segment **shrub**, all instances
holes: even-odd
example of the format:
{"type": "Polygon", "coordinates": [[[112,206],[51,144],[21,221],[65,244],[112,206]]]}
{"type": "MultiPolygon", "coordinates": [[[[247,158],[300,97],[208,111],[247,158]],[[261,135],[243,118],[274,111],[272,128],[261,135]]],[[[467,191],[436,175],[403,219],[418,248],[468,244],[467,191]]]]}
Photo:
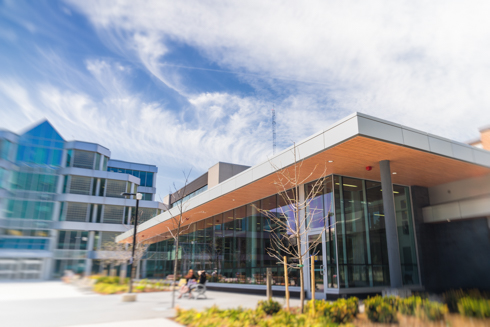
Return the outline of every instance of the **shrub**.
{"type": "Polygon", "coordinates": [[[259,301],[257,305],[257,310],[261,311],[267,314],[268,315],[272,315],[278,312],[282,309],[282,306],[277,302],[273,300],[268,300],[266,301],[259,301]]]}
{"type": "Polygon", "coordinates": [[[449,311],[453,313],[457,313],[458,311],[458,301],[465,296],[466,296],[465,292],[463,290],[459,289],[460,290],[450,290],[444,293],[443,294],[443,301],[447,304],[449,311]]]}
{"type": "Polygon", "coordinates": [[[378,295],[364,301],[365,307],[365,311],[368,317],[372,322],[391,323],[397,323],[397,302],[396,298],[392,297],[382,297],[378,295]]]}
{"type": "Polygon", "coordinates": [[[459,313],[465,316],[471,317],[484,318],[490,318],[490,300],[488,300],[481,298],[464,297],[459,300],[457,305],[458,307],[459,313]]]}
{"type": "Polygon", "coordinates": [[[348,299],[339,299],[331,304],[328,316],[330,317],[331,321],[336,323],[343,324],[350,322],[354,319],[358,312],[358,300],[356,297],[352,297],[348,299]]]}
{"type": "Polygon", "coordinates": [[[94,291],[101,294],[110,294],[123,293],[128,291],[128,289],[127,285],[111,284],[101,283],[99,283],[94,286],[94,291]]]}
{"type": "Polygon", "coordinates": [[[421,306],[422,300],[420,297],[416,296],[412,296],[407,298],[398,300],[398,308],[401,314],[406,315],[414,316],[416,313],[417,309],[421,306]]]}
{"type": "MultiPolygon", "coordinates": [[[[106,284],[120,284],[120,278],[116,276],[114,277],[107,276],[104,276],[96,278],[96,280],[95,284],[103,283],[106,284]]],[[[129,282],[129,278],[125,278],[124,283],[124,284],[128,284],[129,282]]]]}
{"type": "Polygon", "coordinates": [[[432,321],[444,320],[445,315],[447,314],[448,310],[446,305],[435,301],[423,300],[417,311],[417,315],[418,317],[432,321]]]}

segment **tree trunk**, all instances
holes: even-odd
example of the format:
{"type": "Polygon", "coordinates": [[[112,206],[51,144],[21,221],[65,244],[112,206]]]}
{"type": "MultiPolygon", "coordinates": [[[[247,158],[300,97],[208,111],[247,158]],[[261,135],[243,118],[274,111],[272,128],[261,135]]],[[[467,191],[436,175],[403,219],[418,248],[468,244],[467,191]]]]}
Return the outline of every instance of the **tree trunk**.
{"type": "Polygon", "coordinates": [[[127,268],[126,264],[122,264],[121,266],[120,273],[120,283],[121,285],[124,284],[125,279],[127,274],[127,268]]]}
{"type": "MultiPolygon", "coordinates": [[[[301,267],[300,268],[300,312],[303,313],[304,309],[304,282],[303,271],[303,267],[301,267]]],[[[302,266],[302,259],[299,260],[299,262],[300,266],[302,266]]]]}
{"type": "MultiPolygon", "coordinates": [[[[300,312],[303,313],[304,311],[304,285],[303,266],[303,259],[301,254],[298,259],[299,259],[300,280],[300,312]]],[[[301,253],[301,240],[300,236],[295,237],[297,241],[298,253],[302,254],[301,253]]],[[[301,228],[299,227],[297,226],[297,228],[301,228]]]]}
{"type": "Polygon", "coordinates": [[[172,306],[170,307],[174,308],[175,304],[175,286],[177,274],[177,268],[178,256],[178,252],[179,240],[178,242],[179,236],[180,228],[178,229],[176,240],[176,245],[174,259],[174,271],[172,293],[172,306]]]}

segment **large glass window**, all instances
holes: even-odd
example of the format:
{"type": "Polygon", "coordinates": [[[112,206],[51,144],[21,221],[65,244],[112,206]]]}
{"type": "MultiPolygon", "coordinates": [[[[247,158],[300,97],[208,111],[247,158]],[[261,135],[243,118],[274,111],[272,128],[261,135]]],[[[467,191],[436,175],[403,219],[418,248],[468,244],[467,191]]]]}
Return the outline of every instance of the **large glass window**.
{"type": "Polygon", "coordinates": [[[402,277],[404,285],[419,284],[419,280],[418,271],[416,249],[414,232],[412,219],[410,195],[408,187],[394,185],[393,189],[395,205],[398,236],[401,263],[402,267],[402,277]]]}
{"type": "MultiPolygon", "coordinates": [[[[337,176],[333,176],[326,179],[309,209],[314,209],[313,221],[320,221],[318,228],[308,236],[318,237],[318,232],[325,226],[324,246],[320,243],[316,250],[318,273],[316,277],[319,286],[324,280],[326,288],[335,288],[372,287],[389,285],[389,275],[382,196],[380,183],[358,179],[337,176]],[[321,265],[326,265],[327,279],[323,279],[321,265]]],[[[277,259],[267,253],[273,248],[272,231],[277,225],[261,211],[266,211],[287,223],[293,216],[287,200],[279,195],[274,195],[258,201],[192,224],[185,234],[179,238],[180,244],[178,267],[179,273],[186,274],[189,269],[205,269],[210,275],[210,281],[228,283],[265,284],[265,270],[271,267],[274,285],[284,285],[284,272],[282,266],[277,265],[277,259]]],[[[394,191],[404,284],[419,283],[414,235],[412,225],[409,187],[394,186],[394,191]]],[[[173,274],[173,250],[170,250],[172,239],[168,238],[157,245],[152,245],[150,251],[157,252],[164,248],[171,252],[160,261],[156,260],[149,265],[153,276],[169,274],[173,274]]],[[[299,270],[293,270],[288,273],[291,287],[299,285],[299,270]]],[[[282,228],[283,236],[288,236],[282,228]]],[[[290,256],[287,261],[292,262],[290,256]]]]}
{"type": "Polygon", "coordinates": [[[15,200],[8,200],[7,205],[8,208],[6,217],[9,218],[32,219],[35,220],[52,220],[54,207],[54,202],[37,201],[15,200]]]}
{"type": "Polygon", "coordinates": [[[365,181],[366,188],[367,204],[369,230],[370,250],[372,269],[373,286],[389,285],[389,270],[387,249],[385,225],[383,203],[381,187],[381,182],[365,181]]]}

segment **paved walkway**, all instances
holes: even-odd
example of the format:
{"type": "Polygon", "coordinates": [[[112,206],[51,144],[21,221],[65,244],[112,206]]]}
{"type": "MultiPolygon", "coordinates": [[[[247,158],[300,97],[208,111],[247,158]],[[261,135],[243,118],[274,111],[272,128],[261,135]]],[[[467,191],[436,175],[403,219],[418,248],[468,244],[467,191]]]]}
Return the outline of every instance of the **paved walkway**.
{"type": "MultiPolygon", "coordinates": [[[[60,282],[39,282],[35,283],[0,283],[0,319],[2,327],[32,327],[59,327],[63,326],[78,327],[87,326],[96,327],[157,326],[180,326],[167,318],[175,316],[175,310],[171,308],[171,292],[145,293],[137,295],[137,302],[129,303],[122,303],[120,295],[100,295],[92,293],[82,293],[73,286],[64,284],[60,282]]],[[[250,295],[235,293],[207,291],[208,299],[180,299],[175,302],[180,307],[186,309],[194,308],[200,310],[217,304],[220,308],[231,308],[241,306],[245,308],[255,308],[258,300],[264,300],[265,296],[250,295]]],[[[290,305],[295,306],[299,304],[298,300],[292,299],[290,305]]],[[[284,299],[277,299],[281,304],[284,299]]]]}

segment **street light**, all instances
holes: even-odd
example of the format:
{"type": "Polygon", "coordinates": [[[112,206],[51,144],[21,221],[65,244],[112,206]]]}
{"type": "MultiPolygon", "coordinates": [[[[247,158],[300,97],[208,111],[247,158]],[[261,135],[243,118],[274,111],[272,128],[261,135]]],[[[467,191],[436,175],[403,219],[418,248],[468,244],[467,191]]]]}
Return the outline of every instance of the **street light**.
{"type": "Polygon", "coordinates": [[[138,214],[139,202],[142,198],[142,194],[140,193],[128,193],[124,192],[120,194],[122,195],[120,196],[135,196],[136,198],[136,211],[134,225],[133,237],[133,241],[132,254],[130,260],[131,270],[129,286],[129,290],[128,293],[132,293],[132,289],[134,274],[134,258],[136,243],[137,226],[138,220],[138,214]]]}

